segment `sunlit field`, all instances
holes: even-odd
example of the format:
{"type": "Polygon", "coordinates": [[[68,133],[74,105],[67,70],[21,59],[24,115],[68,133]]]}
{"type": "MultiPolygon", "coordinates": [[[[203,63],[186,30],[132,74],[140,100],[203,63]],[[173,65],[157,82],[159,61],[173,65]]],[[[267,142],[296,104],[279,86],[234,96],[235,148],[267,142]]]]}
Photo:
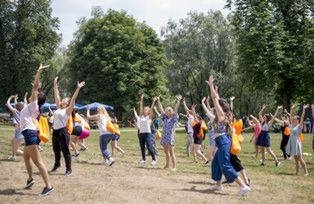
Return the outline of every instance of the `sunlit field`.
{"type": "MultiPolygon", "coordinates": [[[[314,185],[314,171],[313,152],[311,148],[312,136],[307,134],[303,143],[304,158],[309,168],[309,176],[305,177],[302,170],[300,176],[295,175],[294,160],[283,161],[279,147],[281,134],[271,134],[272,149],[281,161],[280,167],[276,167],[268,154],[267,157],[266,166],[260,166],[260,158],[255,160],[253,144],[249,143],[251,133],[244,134],[245,139],[240,157],[247,171],[248,176],[251,180],[252,193],[245,197],[237,196],[238,188],[236,184],[225,185],[224,191],[220,193],[211,192],[206,188],[214,182],[210,179],[210,165],[204,165],[199,158],[199,163],[193,163],[192,158],[187,158],[185,154],[185,134],[183,130],[177,130],[176,139],[177,172],[163,169],[165,158],[162,149],[158,141],[159,154],[157,167],[150,166],[151,157],[147,157],[148,164],[142,168],[137,162],[141,159],[136,129],[122,129],[122,134],[119,145],[127,152],[123,157],[119,152],[114,156],[116,163],[111,167],[105,166],[99,149],[98,136],[98,131],[93,131],[91,135],[87,140],[88,149],[72,160],[73,173],[69,178],[63,175],[65,171],[64,165],[55,173],[49,176],[55,190],[52,194],[44,198],[38,196],[44,185],[36,167],[34,165],[34,178],[36,182],[30,191],[23,189],[27,179],[27,175],[22,156],[18,158],[16,162],[6,160],[10,155],[10,140],[14,130],[7,126],[1,126],[0,135],[0,164],[1,170],[0,179],[2,184],[0,188],[0,203],[120,203],[193,203],[295,203],[314,203],[313,189],[314,185]]],[[[41,153],[48,169],[52,168],[54,158],[51,143],[42,144],[43,149],[41,153]]],[[[208,140],[205,139],[206,146],[205,153],[207,150],[208,140]]]]}

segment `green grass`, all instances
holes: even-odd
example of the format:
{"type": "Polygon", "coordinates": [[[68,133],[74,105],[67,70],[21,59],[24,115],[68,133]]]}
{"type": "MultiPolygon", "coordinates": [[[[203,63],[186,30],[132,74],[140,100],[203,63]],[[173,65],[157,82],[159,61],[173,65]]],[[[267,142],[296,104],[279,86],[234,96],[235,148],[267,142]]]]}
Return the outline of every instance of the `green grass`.
{"type": "MultiPolygon", "coordinates": [[[[305,140],[302,145],[303,153],[308,153],[312,155],[303,157],[307,164],[310,173],[308,177],[303,176],[303,170],[300,176],[295,176],[295,170],[294,161],[282,161],[280,147],[281,135],[271,133],[271,140],[272,149],[282,163],[280,167],[276,168],[274,162],[268,154],[267,157],[266,166],[260,166],[260,160],[254,158],[254,147],[249,141],[252,134],[244,134],[245,141],[242,145],[242,150],[240,158],[247,171],[248,176],[252,181],[254,191],[250,197],[246,198],[236,198],[236,203],[244,201],[251,203],[274,203],[278,202],[289,203],[295,202],[308,203],[314,203],[314,197],[312,191],[314,187],[314,168],[312,142],[312,135],[305,134],[305,140]]],[[[210,169],[208,165],[206,166],[200,162],[196,164],[192,162],[192,158],[187,158],[185,154],[185,141],[186,135],[184,131],[180,130],[176,132],[176,140],[175,149],[177,160],[177,171],[174,173],[161,170],[165,162],[164,153],[158,141],[157,142],[159,152],[158,165],[157,169],[161,175],[174,182],[182,182],[182,176],[191,177],[191,181],[196,183],[192,185],[201,186],[210,184],[210,169]]],[[[138,168],[137,162],[141,159],[136,129],[121,129],[121,136],[118,144],[126,151],[126,155],[122,158],[117,152],[115,157],[119,168],[138,168]]],[[[98,131],[93,131],[87,141],[88,151],[84,152],[76,159],[73,162],[83,166],[78,168],[88,167],[90,170],[96,167],[92,164],[98,164],[102,161],[102,156],[99,149],[99,135],[98,131]]],[[[10,140],[13,134],[13,130],[8,130],[9,126],[0,126],[0,160],[4,160],[10,155],[10,140]]],[[[53,160],[53,155],[51,143],[43,144],[44,150],[44,159],[53,160]]],[[[207,150],[208,138],[205,139],[206,146],[205,153],[207,150]]],[[[226,199],[233,199],[233,196],[226,199]]],[[[150,156],[147,160],[150,161],[150,156]]]]}

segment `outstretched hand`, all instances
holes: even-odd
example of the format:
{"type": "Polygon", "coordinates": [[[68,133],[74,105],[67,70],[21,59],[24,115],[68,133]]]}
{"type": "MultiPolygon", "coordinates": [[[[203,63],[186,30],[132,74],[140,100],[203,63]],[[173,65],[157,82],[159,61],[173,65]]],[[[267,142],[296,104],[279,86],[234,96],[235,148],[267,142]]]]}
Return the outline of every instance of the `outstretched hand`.
{"type": "Polygon", "coordinates": [[[309,104],[307,104],[303,106],[303,108],[304,110],[308,108],[309,108],[309,104]]]}
{"type": "Polygon", "coordinates": [[[203,103],[205,103],[205,102],[207,98],[206,97],[202,97],[204,98],[200,101],[203,103]]]}
{"type": "Polygon", "coordinates": [[[230,97],[230,101],[232,101],[236,98],[233,96],[232,96],[230,97]]]}
{"type": "Polygon", "coordinates": [[[183,99],[181,95],[177,95],[176,97],[178,101],[179,101],[183,99]]]}
{"type": "Polygon", "coordinates": [[[38,71],[40,71],[44,69],[49,67],[51,65],[46,65],[40,64],[39,69],[38,67],[38,71]]]}
{"type": "Polygon", "coordinates": [[[57,84],[58,80],[58,75],[56,78],[55,76],[54,83],[57,84]]]}
{"type": "Polygon", "coordinates": [[[206,81],[205,81],[210,87],[212,85],[214,80],[213,75],[210,75],[209,79],[206,81]]]}
{"type": "Polygon", "coordinates": [[[83,82],[77,82],[77,88],[83,88],[81,87],[85,86],[85,81],[81,81],[83,82]]]}

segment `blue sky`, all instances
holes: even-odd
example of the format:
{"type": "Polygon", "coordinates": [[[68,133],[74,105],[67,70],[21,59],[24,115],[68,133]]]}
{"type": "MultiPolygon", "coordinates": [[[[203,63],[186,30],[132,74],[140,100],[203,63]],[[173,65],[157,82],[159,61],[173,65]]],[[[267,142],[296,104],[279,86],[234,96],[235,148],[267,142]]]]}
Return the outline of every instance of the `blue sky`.
{"type": "Polygon", "coordinates": [[[161,27],[165,26],[169,19],[177,21],[181,18],[184,18],[189,11],[194,10],[192,11],[206,12],[210,10],[221,10],[225,15],[230,11],[223,9],[226,3],[225,0],[52,0],[53,16],[58,17],[60,21],[59,33],[61,33],[63,38],[62,45],[66,46],[70,43],[73,37],[73,33],[78,29],[76,22],[80,17],[90,17],[91,8],[95,6],[101,6],[105,12],[107,9],[124,10],[139,21],[144,21],[156,31],[159,36],[161,27]]]}

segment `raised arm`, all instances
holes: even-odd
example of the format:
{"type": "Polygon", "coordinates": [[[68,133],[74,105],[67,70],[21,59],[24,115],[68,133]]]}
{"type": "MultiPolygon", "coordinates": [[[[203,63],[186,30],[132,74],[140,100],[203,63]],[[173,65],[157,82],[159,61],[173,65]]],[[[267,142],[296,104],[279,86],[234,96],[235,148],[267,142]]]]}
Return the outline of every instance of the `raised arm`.
{"type": "Polygon", "coordinates": [[[52,116],[54,112],[51,110],[51,109],[49,105],[49,111],[52,116]]]}
{"type": "Polygon", "coordinates": [[[77,83],[77,87],[72,97],[71,98],[70,103],[66,110],[67,114],[70,115],[72,113],[75,103],[77,97],[81,88],[84,86],[85,86],[85,82],[83,80],[82,82],[78,83],[80,82],[77,83]]]}
{"type": "Polygon", "coordinates": [[[175,106],[174,113],[177,114],[178,112],[178,111],[180,104],[181,99],[182,101],[182,96],[180,95],[176,97],[177,99],[176,105],[175,106]]]}
{"type": "Polygon", "coordinates": [[[18,100],[18,95],[17,93],[14,97],[14,104],[16,105],[18,103],[17,98],[18,100]]]}
{"type": "Polygon", "coordinates": [[[207,100],[206,97],[204,97],[201,102],[202,103],[202,107],[205,112],[207,116],[214,119],[215,117],[210,111],[206,105],[205,104],[205,100],[207,100]]]}
{"type": "Polygon", "coordinates": [[[28,103],[27,96],[28,98],[28,92],[26,92],[24,96],[24,104],[27,105],[28,103]]]}
{"type": "Polygon", "coordinates": [[[153,111],[155,104],[155,103],[157,99],[157,97],[153,97],[153,101],[150,108],[150,115],[149,116],[152,120],[153,116],[153,112],[155,111],[153,111]]]}
{"type": "Polygon", "coordinates": [[[301,116],[299,125],[301,129],[303,129],[303,125],[304,121],[305,111],[309,106],[308,104],[306,105],[304,105],[303,108],[301,116]]]}
{"type": "Polygon", "coordinates": [[[143,101],[144,95],[143,93],[140,97],[140,115],[143,115],[143,101]]]}
{"type": "Polygon", "coordinates": [[[51,65],[43,65],[41,63],[35,75],[35,77],[34,81],[31,95],[30,100],[30,102],[37,100],[39,85],[40,87],[40,75],[43,69],[44,69],[50,66],[51,65]]]}
{"type": "Polygon", "coordinates": [[[257,118],[252,115],[249,116],[256,122],[254,123],[260,124],[260,122],[257,118]]]}
{"type": "Polygon", "coordinates": [[[12,98],[15,98],[16,96],[17,95],[13,95],[9,97],[6,104],[9,109],[13,114],[16,110],[13,106],[12,108],[10,101],[11,103],[12,98]]]}
{"type": "Polygon", "coordinates": [[[54,98],[57,109],[61,108],[60,107],[61,102],[60,104],[61,99],[60,101],[60,96],[58,86],[58,78],[57,76],[54,80],[54,98]]]}
{"type": "Polygon", "coordinates": [[[207,109],[210,110],[211,110],[211,109],[210,105],[209,100],[212,98],[210,96],[206,97],[206,101],[205,99],[207,109]]]}
{"type": "Polygon", "coordinates": [[[183,104],[186,114],[188,115],[190,111],[187,105],[186,106],[186,102],[184,98],[183,100],[183,104]]]}
{"type": "Polygon", "coordinates": [[[157,101],[159,109],[161,112],[161,114],[164,114],[164,110],[162,105],[160,101],[160,97],[157,97],[157,101]]]}
{"type": "MultiPolygon", "coordinates": [[[[193,114],[194,120],[195,121],[198,123],[199,122],[196,111],[196,105],[192,105],[191,110],[193,114]]],[[[192,124],[191,123],[191,125],[192,125],[192,124]]]]}
{"type": "Polygon", "coordinates": [[[273,118],[269,121],[268,125],[269,123],[269,126],[273,123],[278,114],[279,110],[283,107],[282,106],[278,106],[275,113],[272,117],[273,118]]]}
{"type": "Polygon", "coordinates": [[[95,120],[95,121],[99,120],[100,116],[99,118],[99,114],[98,114],[91,116],[90,114],[90,110],[88,106],[87,109],[87,114],[86,115],[88,120],[95,120]]]}
{"type": "MultiPolygon", "coordinates": [[[[156,107],[154,107],[154,110],[158,117],[161,115],[158,111],[156,107]]],[[[158,103],[158,102],[157,101],[157,103],[158,103]]]]}
{"type": "Polygon", "coordinates": [[[259,115],[258,113],[260,123],[263,123],[264,122],[263,115],[263,111],[265,110],[266,106],[267,105],[263,104],[262,108],[259,113],[259,115]]]}
{"type": "Polygon", "coordinates": [[[136,118],[138,121],[139,117],[138,114],[135,108],[136,107],[133,107],[133,111],[136,118]]]}
{"type": "Polygon", "coordinates": [[[214,103],[214,105],[216,112],[218,121],[221,122],[225,120],[225,114],[220,105],[219,104],[219,98],[218,94],[215,90],[213,83],[214,80],[212,74],[206,82],[209,86],[211,91],[211,96],[214,103]]]}
{"type": "Polygon", "coordinates": [[[230,96],[230,108],[233,113],[234,110],[234,103],[233,102],[235,98],[233,95],[231,98],[230,96]]]}
{"type": "Polygon", "coordinates": [[[294,115],[294,109],[296,108],[296,104],[293,104],[290,109],[290,114],[289,115],[290,119],[290,123],[292,123],[292,119],[294,115]]]}

